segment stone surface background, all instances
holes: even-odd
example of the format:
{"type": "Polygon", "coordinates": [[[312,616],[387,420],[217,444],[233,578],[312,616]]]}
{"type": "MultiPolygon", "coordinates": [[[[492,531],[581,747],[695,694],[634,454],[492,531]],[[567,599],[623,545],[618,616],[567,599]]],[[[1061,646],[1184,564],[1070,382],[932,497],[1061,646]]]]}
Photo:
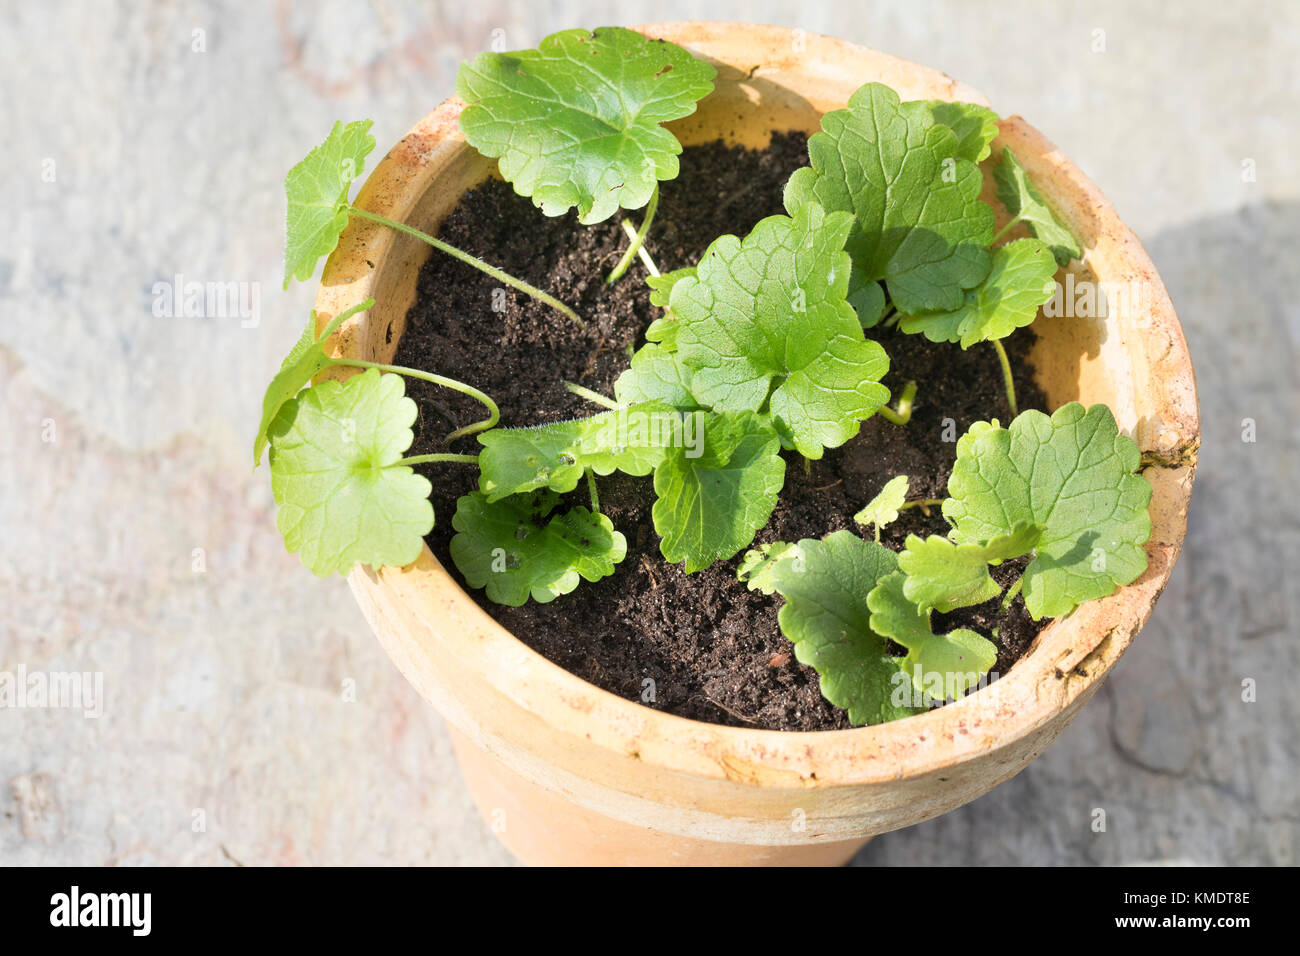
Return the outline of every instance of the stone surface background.
{"type": "Polygon", "coordinates": [[[281,176],[336,118],[373,117],[381,151],[451,90],[456,63],[489,45],[496,29],[516,48],[561,27],[702,17],[773,22],[829,33],[941,68],[983,90],[1003,113],[1025,114],[1099,183],[1151,250],[1182,317],[1199,371],[1205,440],[1187,550],[1151,623],[1099,695],[1055,746],[1021,775],[961,811],[872,842],[859,863],[1295,863],[1300,823],[1295,567],[1300,563],[1300,391],[1297,386],[1300,130],[1300,6],[1290,3],[1165,5],[917,2],[596,2],[108,3],[5,3],[0,38],[0,117],[8,134],[0,165],[6,227],[0,265],[0,670],[104,672],[103,716],[53,709],[0,709],[0,864],[508,863],[463,791],[441,722],[408,687],[371,637],[342,580],[317,581],[284,552],[274,528],[267,472],[249,473],[248,451],[262,386],[299,330],[314,293],[311,284],[280,292],[281,176]],[[261,320],[155,318],[152,287],[174,277],[259,283],[261,320]],[[1107,809],[1106,833],[1090,829],[1095,807],[1107,809]],[[1257,681],[1257,702],[1242,702],[1242,679],[1257,681]],[[1244,418],[1256,421],[1257,442],[1241,441],[1244,418]]]}

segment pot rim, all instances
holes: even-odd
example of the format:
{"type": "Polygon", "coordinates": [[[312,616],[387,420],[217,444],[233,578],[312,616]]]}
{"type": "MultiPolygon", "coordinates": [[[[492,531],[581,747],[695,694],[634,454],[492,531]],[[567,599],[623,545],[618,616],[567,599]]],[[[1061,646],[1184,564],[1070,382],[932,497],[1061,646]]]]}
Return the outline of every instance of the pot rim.
{"type": "MultiPolygon", "coordinates": [[[[1182,331],[1160,278],[1144,249],[1094,184],[1023,119],[1004,120],[999,142],[1023,143],[1016,155],[1067,221],[1083,215],[1100,224],[1116,266],[1151,283],[1153,294],[1143,340],[1147,379],[1142,384],[1158,411],[1156,426],[1139,425],[1137,437],[1144,453],[1160,462],[1152,503],[1153,534],[1147,545],[1149,565],[1142,577],[1107,598],[1086,604],[1042,630],[1028,653],[1002,678],[949,706],[893,722],[844,730],[776,731],[713,724],[667,714],[595,687],[532,650],[483,611],[424,545],[420,557],[406,568],[357,566],[351,573],[354,592],[366,587],[437,635],[441,648],[482,674],[496,691],[555,728],[621,756],[632,756],[658,769],[766,787],[825,787],[884,783],[928,774],[1009,746],[1086,701],[1143,625],[1167,581],[1182,544],[1200,434],[1194,376],[1182,331]],[[1023,159],[1038,156],[1038,169],[1023,159]]],[[[637,26],[640,32],[677,43],[707,57],[709,41],[743,32],[759,53],[803,48],[800,58],[817,76],[823,65],[849,55],[869,68],[869,76],[904,71],[955,99],[986,104],[984,96],[937,71],[837,39],[781,27],[713,21],[690,21],[637,26]]],[[[453,95],[422,119],[376,166],[356,199],[359,206],[401,220],[432,184],[421,172],[467,147],[456,122],[465,104],[453,95]]],[[[319,325],[374,293],[376,268],[394,248],[395,232],[354,216],[325,267],[316,304],[319,325]]],[[[368,313],[353,317],[334,335],[334,355],[357,355],[368,313]]]]}

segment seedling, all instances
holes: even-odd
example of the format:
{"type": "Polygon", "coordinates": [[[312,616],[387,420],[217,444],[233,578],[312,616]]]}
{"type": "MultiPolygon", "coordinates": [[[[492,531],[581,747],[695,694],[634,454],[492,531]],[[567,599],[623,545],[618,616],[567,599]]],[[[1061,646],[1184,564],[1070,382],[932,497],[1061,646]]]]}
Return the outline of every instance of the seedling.
{"type": "Polygon", "coordinates": [[[559,216],[576,207],[582,224],[603,222],[620,209],[645,209],[644,217],[627,250],[606,281],[612,283],[622,276],[640,249],[658,208],[659,182],[677,177],[682,144],[661,124],[693,114],[698,101],[712,91],[716,69],[676,45],[623,28],[603,27],[590,31],[575,28],[550,35],[534,50],[483,53],[457,71],[456,92],[466,103],[459,125],[467,140],[483,155],[497,159],[500,173],[520,195],[527,196],[548,216],[559,216]]]}
{"type": "Polygon", "coordinates": [[[287,203],[284,288],[295,278],[304,281],[310,279],[320,259],[333,251],[351,216],[367,219],[412,236],[559,311],[581,325],[582,321],[573,310],[549,294],[423,231],[354,205],[349,200],[352,184],[364,167],[365,158],[375,147],[375,139],[368,133],[373,122],[366,120],[343,124],[337,121],[326,139],[290,170],[285,180],[287,203]]]}
{"type": "MultiPolygon", "coordinates": [[[[502,175],[550,217],[576,209],[581,223],[602,222],[620,209],[646,209],[610,282],[638,255],[647,267],[651,304],[662,309],[608,397],[572,382],[565,387],[602,408],[590,417],[533,427],[502,429],[493,399],[468,385],[432,373],[327,355],[325,340],[371,301],[320,324],[314,317],[267,389],[253,459],[271,447],[272,485],[286,546],[318,574],[414,560],[434,522],[429,483],[412,466],[439,461],[478,465],[478,489],[458,499],[449,552],[467,583],[498,603],[547,602],[616,572],[627,542],[601,509],[597,479],[617,471],[653,482],[653,522],[664,558],[691,573],[740,554],[768,522],[786,478],[785,448],[813,461],[854,437],[874,413],[906,426],[918,388],[908,381],[891,409],[886,351],[865,332],[882,322],[964,348],[986,340],[998,350],[1014,420],[978,422],[960,439],[946,499],[907,500],[909,478],[897,475],[854,517],[876,540],[847,531],[749,549],[736,572],[749,588],[784,600],[778,619],[799,660],[818,670],[823,694],[858,724],[897,719],[964,695],[990,675],[997,646],[967,627],[936,633],[930,617],[1001,598],[1004,609],[1019,595],[1033,618],[1056,617],[1134,580],[1145,570],[1151,488],[1137,473],[1140,454],[1103,405],[1016,414],[1011,372],[1000,339],[1031,322],[1051,291],[1056,267],[1082,252],[1006,150],[997,169],[998,195],[1013,218],[995,237],[993,210],[979,200],[981,171],[997,132],[997,115],[972,103],[902,102],[888,87],[868,83],[809,140],[810,166],[793,174],[783,193],[787,214],[762,219],[746,236],[721,236],[693,266],[661,274],[643,243],[657,205],[659,182],[676,177],[681,144],[661,124],[690,114],[712,87],[714,70],[677,47],[616,28],[558,32],[532,50],[483,54],[460,69],[461,126],[471,144],[498,162],[502,175]],[[416,411],[401,376],[420,377],[483,402],[489,416],[447,436],[477,435],[481,453],[407,456],[416,411]],[[909,536],[901,553],[880,545],[881,533],[904,509],[940,507],[952,528],[948,535],[909,536]],[[1025,572],[1004,592],[988,568],[1027,557],[1025,572]],[[346,381],[310,382],[337,365],[362,370],[346,381]],[[561,503],[584,483],[591,507],[561,503]],[[993,246],[1018,223],[1033,235],[993,246]]],[[[354,214],[417,236],[574,317],[555,299],[427,235],[349,204],[350,186],[373,145],[368,122],[341,125],[289,175],[286,277],[308,278],[354,214]]]]}
{"type": "MultiPolygon", "coordinates": [[[[1032,554],[1024,574],[1006,591],[1003,608],[1020,593],[1033,619],[1065,615],[1085,601],[1107,596],[1145,571],[1151,486],[1136,473],[1140,462],[1136,443],[1119,432],[1108,408],[1068,403],[1050,417],[1034,410],[1023,413],[1005,430],[995,422],[977,423],[961,438],[943,512],[954,528],[949,537],[911,535],[899,554],[840,530],[823,539],[766,545],[747,554],[737,574],[752,589],[780,593],[786,602],[778,617],[783,633],[795,644],[797,658],[818,670],[824,697],[849,711],[852,723],[874,723],[914,713],[916,704],[959,698],[988,673],[996,659],[996,646],[965,627],[937,636],[931,629],[929,615],[992,601],[1004,592],[988,573],[988,566],[1032,554]],[[898,687],[897,670],[909,675],[915,696],[890,696],[898,687]],[[885,637],[908,649],[902,658],[885,654],[885,637]]],[[[906,506],[906,476],[898,476],[856,518],[861,523],[886,525],[906,506]]]]}
{"type": "Polygon", "coordinates": [[[975,424],[960,440],[943,513],[953,530],[948,538],[910,536],[899,564],[907,575],[905,594],[919,605],[944,611],[988,600],[1002,591],[988,575],[987,565],[1032,553],[1034,559],[1008,591],[1007,602],[1023,590],[1023,602],[1035,620],[1068,614],[1080,603],[1106,596],[1137,578],[1148,566],[1143,546],[1152,531],[1147,509],[1153,489],[1137,472],[1141,462],[1136,442],[1119,433],[1113,414],[1103,404],[1086,407],[1071,401],[1049,416],[1034,410],[1023,412],[1005,429],[995,422],[975,424]]]}
{"type": "Polygon", "coordinates": [[[984,117],[960,139],[952,129],[935,119],[929,103],[901,103],[892,88],[870,82],[852,94],[847,109],[833,111],[822,117],[822,131],[809,138],[810,167],[795,172],[785,189],[785,206],[792,215],[810,203],[853,214],[853,224],[846,246],[854,267],[848,295],[864,328],[874,327],[885,314],[887,301],[903,314],[959,307],[965,291],[982,281],[990,268],[987,247],[993,236],[993,211],[979,200],[981,177],[978,165],[961,152],[978,154],[988,132],[984,117]]]}
{"type": "Polygon", "coordinates": [[[493,506],[479,491],[459,499],[452,526],[458,531],[449,544],[453,560],[472,587],[484,587],[490,600],[504,605],[520,606],[530,598],[542,604],[575,590],[582,578],[593,582],[611,574],[626,555],[626,540],[605,516],[580,506],[552,515],[560,499],[554,492],[543,490],[515,496],[493,506]]]}
{"type": "Polygon", "coordinates": [[[1038,308],[1051,297],[1056,266],[1082,254],[1079,245],[1039,195],[1008,148],[995,172],[999,198],[1013,218],[994,235],[992,210],[978,199],[982,180],[976,163],[988,157],[997,129],[996,113],[974,104],[923,102],[900,103],[895,92],[879,84],[867,84],[851,97],[848,109],[827,114],[809,144],[811,166],[792,175],[784,196],[788,210],[816,200],[828,209],[852,211],[856,222],[847,245],[855,270],[850,297],[865,328],[889,317],[903,332],[922,333],[935,342],[960,342],[963,349],[982,341],[990,342],[997,353],[1013,417],[1018,412],[1009,360],[1000,339],[1035,320],[1038,308]],[[1023,221],[1036,238],[1015,241],[989,252],[987,248],[1023,221]]]}
{"type": "Polygon", "coordinates": [[[795,544],[779,543],[749,553],[741,566],[751,589],[779,593],[785,600],[777,618],[782,631],[794,644],[796,658],[818,671],[823,697],[846,709],[853,724],[880,723],[916,714],[932,703],[959,697],[988,671],[996,659],[996,648],[982,636],[963,628],[938,636],[931,630],[928,610],[923,612],[902,595],[896,553],[847,531],[837,531],[820,540],[804,539],[795,544]],[[909,650],[904,657],[889,653],[889,639],[909,650]]]}

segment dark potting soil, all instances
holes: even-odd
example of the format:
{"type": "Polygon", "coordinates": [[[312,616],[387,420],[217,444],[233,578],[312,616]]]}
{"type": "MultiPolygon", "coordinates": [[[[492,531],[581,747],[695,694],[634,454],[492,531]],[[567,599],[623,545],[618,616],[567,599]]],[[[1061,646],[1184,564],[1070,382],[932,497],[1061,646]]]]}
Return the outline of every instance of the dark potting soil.
{"type": "MultiPolygon", "coordinates": [[[[568,671],[611,692],[673,714],[722,724],[784,730],[822,730],[848,727],[847,713],[822,699],[815,671],[797,662],[776,621],[781,599],[750,592],[734,575],[741,555],[692,575],[663,560],[651,521],[652,480],[616,474],[599,480],[601,509],[628,538],[628,554],[614,574],[545,605],[505,608],[470,590],[484,609],[522,640],[568,671]]],[[[556,295],[585,318],[586,328],[449,257],[433,253],[424,266],[395,362],[454,376],[490,394],[500,404],[503,426],[522,426],[589,415],[601,410],[563,389],[566,379],[611,396],[613,383],[659,310],[650,305],[640,261],[612,288],[603,280],[628,243],[617,219],[582,227],[573,215],[551,220],[495,179],[468,194],[440,228],[440,237],[556,295]]],[[[912,378],[920,385],[911,422],[899,428],[876,416],[864,423],[859,435],[805,470],[802,458],[787,453],[786,483],[775,511],[755,543],[816,537],[844,528],[864,533],[851,518],[897,473],[911,476],[910,497],[943,498],[954,455],[954,440],[976,419],[1010,418],[996,356],[991,346],[934,345],[922,336],[872,329],[892,360],[885,382],[895,395],[912,378]]],[[[717,143],[684,150],[679,178],[666,184],[647,247],[662,271],[695,264],[711,241],[726,233],[744,235],[760,218],[782,212],[781,191],[791,172],[808,161],[803,134],[775,134],[767,150],[750,151],[717,143]]],[[[449,450],[477,453],[473,437],[445,446],[444,435],[482,417],[482,406],[447,390],[408,379],[408,389],[420,408],[411,455],[449,450]]],[[[933,618],[937,629],[967,626],[989,636],[999,626],[996,673],[1005,674],[1041,629],[1018,603],[1005,615],[996,601],[933,618]]],[[[436,525],[427,540],[438,559],[456,574],[448,549],[457,497],[474,489],[478,472],[461,464],[424,467],[432,482],[436,525]]],[[[1021,409],[1045,405],[1026,357],[1033,333],[1026,328],[1007,340],[1021,409]]],[[[913,508],[883,532],[882,543],[899,550],[908,533],[945,533],[942,515],[913,508]]],[[[1023,569],[1023,560],[993,570],[1004,585],[1023,569]]],[[[587,504],[587,491],[581,484],[572,501],[587,504]]]]}

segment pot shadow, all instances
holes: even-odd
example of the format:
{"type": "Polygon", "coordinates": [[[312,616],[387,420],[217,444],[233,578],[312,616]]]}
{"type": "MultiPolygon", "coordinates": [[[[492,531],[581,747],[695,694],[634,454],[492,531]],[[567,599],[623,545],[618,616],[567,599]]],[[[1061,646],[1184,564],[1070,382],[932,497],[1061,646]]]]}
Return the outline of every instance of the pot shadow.
{"type": "Polygon", "coordinates": [[[1149,622],[1097,695],[1055,745],[1019,775],[964,808],[870,842],[851,865],[1041,865],[1182,862],[1202,864],[1293,864],[1300,841],[1300,746],[1293,729],[1300,724],[1300,703],[1280,675],[1300,673],[1295,571],[1300,565],[1300,512],[1290,495],[1300,483],[1300,310],[1296,303],[1300,266],[1290,252],[1300,245],[1300,202],[1267,202],[1159,232],[1147,245],[1180,316],[1197,372],[1202,422],[1202,444],[1187,538],[1171,581],[1149,622]]]}

